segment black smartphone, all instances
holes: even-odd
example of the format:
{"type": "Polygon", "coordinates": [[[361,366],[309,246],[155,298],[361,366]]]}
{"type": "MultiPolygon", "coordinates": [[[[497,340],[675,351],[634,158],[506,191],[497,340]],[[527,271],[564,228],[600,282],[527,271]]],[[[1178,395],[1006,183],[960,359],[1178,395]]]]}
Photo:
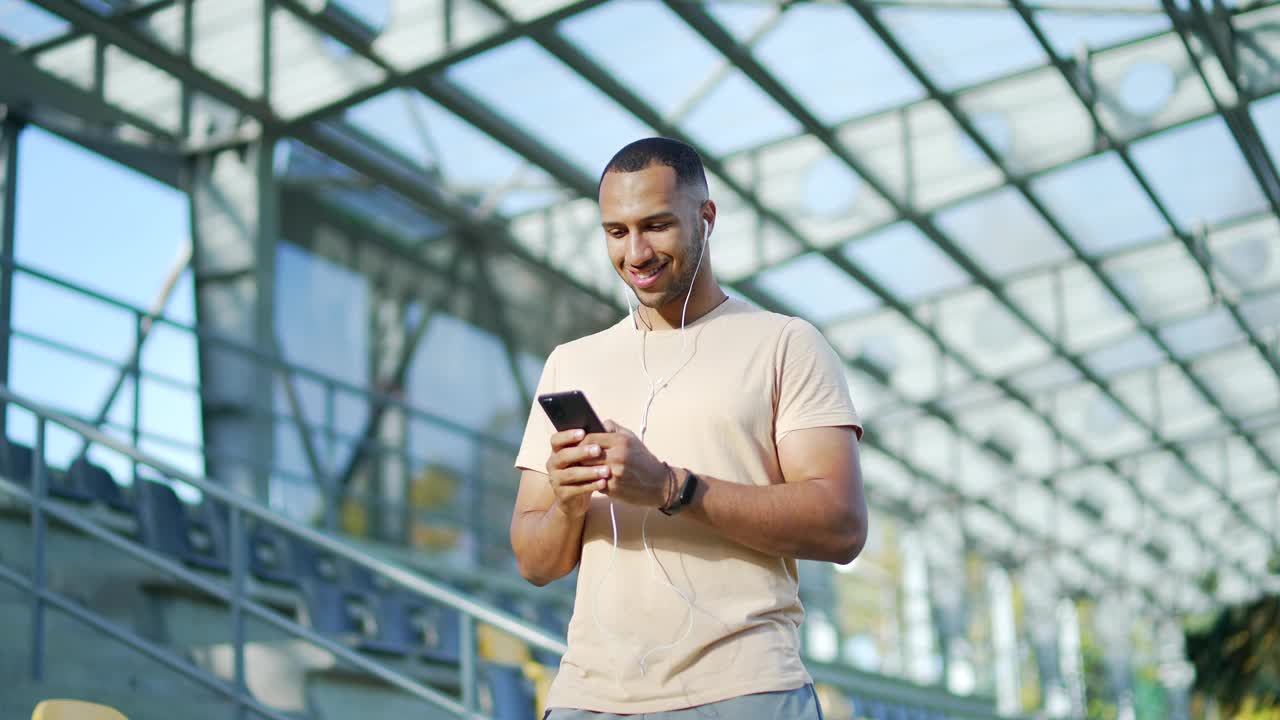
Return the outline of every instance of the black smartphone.
{"type": "Polygon", "coordinates": [[[558,431],[577,429],[583,429],[589,434],[606,432],[605,428],[583,393],[577,390],[538,395],[538,401],[558,431]]]}

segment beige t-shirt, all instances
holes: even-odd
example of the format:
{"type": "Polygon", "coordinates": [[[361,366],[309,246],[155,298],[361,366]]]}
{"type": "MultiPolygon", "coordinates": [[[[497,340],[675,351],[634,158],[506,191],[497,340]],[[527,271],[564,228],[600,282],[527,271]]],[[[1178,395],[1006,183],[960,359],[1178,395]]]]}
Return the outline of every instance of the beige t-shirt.
{"type": "MultiPolygon", "coordinates": [[[[799,657],[799,627],[805,614],[799,601],[795,560],[763,554],[731,541],[698,521],[616,502],[617,543],[614,547],[609,497],[596,492],[586,517],[574,612],[568,628],[568,646],[547,705],[621,714],[663,712],[754,693],[795,689],[811,681],[799,657]]],[[[765,485],[783,482],[775,443],[791,430],[849,425],[862,434],[839,360],[820,333],[804,320],[759,310],[731,298],[686,328],[684,356],[680,330],[637,332],[628,317],[602,332],[557,347],[546,363],[537,393],[581,389],[602,419],[612,419],[638,434],[650,386],[641,363],[642,347],[655,385],[671,378],[652,401],[644,444],[661,460],[697,473],[744,484],[765,485]]],[[[553,426],[535,401],[515,467],[544,473],[553,426]]]]}

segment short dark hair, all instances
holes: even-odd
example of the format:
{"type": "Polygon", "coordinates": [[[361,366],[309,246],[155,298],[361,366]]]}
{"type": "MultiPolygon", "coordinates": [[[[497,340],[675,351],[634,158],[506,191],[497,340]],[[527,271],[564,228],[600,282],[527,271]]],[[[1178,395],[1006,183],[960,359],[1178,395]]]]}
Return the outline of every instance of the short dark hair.
{"type": "Polygon", "coordinates": [[[625,146],[616,153],[606,166],[600,177],[600,184],[609,172],[639,172],[655,164],[670,167],[675,171],[677,184],[682,187],[693,185],[706,191],[707,183],[703,162],[696,150],[683,142],[663,137],[651,137],[635,141],[625,146]]]}

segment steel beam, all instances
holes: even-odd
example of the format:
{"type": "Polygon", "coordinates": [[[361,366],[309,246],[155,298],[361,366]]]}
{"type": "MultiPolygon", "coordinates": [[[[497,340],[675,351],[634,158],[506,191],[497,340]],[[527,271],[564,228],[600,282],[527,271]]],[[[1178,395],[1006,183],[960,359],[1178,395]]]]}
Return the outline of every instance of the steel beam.
{"type": "MultiPolygon", "coordinates": [[[[3,264],[0,268],[0,384],[9,385],[12,320],[16,214],[19,149],[19,141],[23,126],[22,120],[0,105],[0,260],[3,264]]],[[[0,402],[0,439],[7,437],[7,405],[0,402]]]]}

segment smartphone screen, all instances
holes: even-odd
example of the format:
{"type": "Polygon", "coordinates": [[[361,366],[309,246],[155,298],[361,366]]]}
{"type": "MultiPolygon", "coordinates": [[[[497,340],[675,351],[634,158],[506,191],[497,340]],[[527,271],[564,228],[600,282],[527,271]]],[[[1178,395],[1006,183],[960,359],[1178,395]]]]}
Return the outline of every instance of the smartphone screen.
{"type": "Polygon", "coordinates": [[[589,433],[604,433],[606,430],[585,396],[581,391],[574,390],[537,396],[539,403],[558,431],[564,431],[574,429],[582,429],[589,433]]]}

